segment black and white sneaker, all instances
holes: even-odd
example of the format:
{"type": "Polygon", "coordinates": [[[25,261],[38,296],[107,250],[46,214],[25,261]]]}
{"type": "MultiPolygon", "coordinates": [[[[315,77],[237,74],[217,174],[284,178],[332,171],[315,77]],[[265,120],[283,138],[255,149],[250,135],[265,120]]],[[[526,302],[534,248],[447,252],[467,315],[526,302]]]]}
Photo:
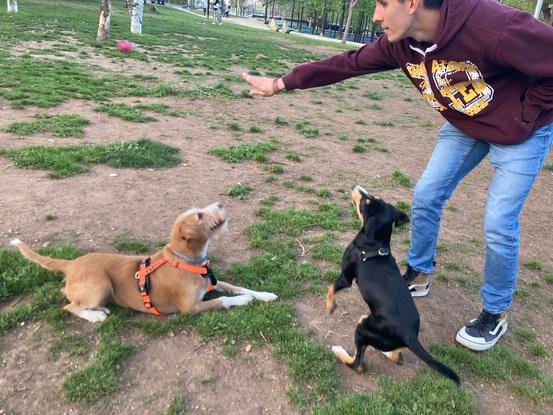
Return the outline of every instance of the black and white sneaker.
{"type": "Polygon", "coordinates": [[[426,296],[430,292],[429,283],[429,274],[417,271],[408,264],[407,270],[403,275],[404,280],[408,284],[408,288],[410,292],[412,297],[422,297],[426,296]]]}
{"type": "Polygon", "coordinates": [[[501,319],[501,314],[492,314],[484,310],[483,310],[477,319],[471,320],[469,324],[459,330],[456,337],[457,342],[470,349],[476,351],[484,351],[489,349],[495,345],[501,337],[502,335],[506,333],[508,325],[507,318],[501,319]]]}

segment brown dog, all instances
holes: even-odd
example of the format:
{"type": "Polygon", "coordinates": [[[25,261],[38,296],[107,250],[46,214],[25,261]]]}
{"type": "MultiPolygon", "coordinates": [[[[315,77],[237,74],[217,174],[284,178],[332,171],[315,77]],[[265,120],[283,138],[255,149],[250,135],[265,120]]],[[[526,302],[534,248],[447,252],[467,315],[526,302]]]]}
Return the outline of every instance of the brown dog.
{"type": "Polygon", "coordinates": [[[190,209],[181,214],[173,224],[170,241],[162,250],[154,254],[147,263],[142,257],[102,253],[90,253],[73,260],[54,259],[37,254],[29,246],[17,239],[11,242],[11,246],[16,246],[25,257],[52,271],[62,271],[65,275],[65,287],[63,291],[70,303],[64,307],[68,311],[91,322],[104,321],[110,312],[106,305],[110,302],[139,311],[163,314],[180,312],[187,313],[197,313],[207,310],[218,309],[247,304],[255,298],[262,301],[272,301],[277,299],[277,295],[266,292],[258,292],[215,280],[208,267],[207,252],[209,242],[227,230],[227,216],[221,204],[214,203],[202,209],[190,209]],[[239,295],[231,297],[223,296],[203,302],[204,295],[211,289],[228,292],[239,295]]]}

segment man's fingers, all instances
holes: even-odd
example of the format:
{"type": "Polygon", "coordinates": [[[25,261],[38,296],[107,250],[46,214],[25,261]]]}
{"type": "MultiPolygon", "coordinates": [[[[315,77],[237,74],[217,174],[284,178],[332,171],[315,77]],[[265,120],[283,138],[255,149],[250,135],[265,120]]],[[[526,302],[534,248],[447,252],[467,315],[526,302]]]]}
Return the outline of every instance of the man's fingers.
{"type": "Polygon", "coordinates": [[[250,75],[244,72],[241,74],[244,79],[249,83],[251,84],[253,79],[254,78],[250,75]]]}
{"type": "Polygon", "coordinates": [[[250,95],[255,96],[265,96],[266,94],[266,93],[257,89],[255,89],[250,91],[250,95]]]}

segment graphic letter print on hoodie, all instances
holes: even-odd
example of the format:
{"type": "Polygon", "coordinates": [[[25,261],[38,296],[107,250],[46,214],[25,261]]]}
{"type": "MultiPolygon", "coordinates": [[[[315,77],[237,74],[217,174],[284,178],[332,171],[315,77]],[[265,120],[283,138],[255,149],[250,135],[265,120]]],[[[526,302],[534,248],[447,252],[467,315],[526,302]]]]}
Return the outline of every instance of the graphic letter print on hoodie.
{"type": "Polygon", "coordinates": [[[407,63],[406,68],[414,83],[420,91],[422,95],[433,108],[439,111],[444,111],[446,108],[439,103],[436,99],[433,93],[432,89],[430,85],[430,81],[425,68],[424,62],[418,63],[420,64],[407,63]]]}
{"type": "MultiPolygon", "coordinates": [[[[476,115],[486,107],[493,97],[493,88],[485,82],[481,73],[477,66],[469,61],[461,62],[441,60],[433,60],[431,64],[432,78],[441,96],[449,101],[448,106],[452,109],[470,116],[476,115]]],[[[435,97],[431,87],[429,78],[426,72],[425,63],[416,64],[410,63],[406,64],[406,69],[423,96],[432,107],[441,112],[446,109],[435,97]]]]}
{"type": "Polygon", "coordinates": [[[435,83],[441,95],[452,102],[447,105],[452,109],[470,116],[474,116],[484,109],[492,99],[494,91],[492,87],[486,83],[478,67],[470,61],[460,62],[440,60],[432,60],[432,74],[435,83]]]}

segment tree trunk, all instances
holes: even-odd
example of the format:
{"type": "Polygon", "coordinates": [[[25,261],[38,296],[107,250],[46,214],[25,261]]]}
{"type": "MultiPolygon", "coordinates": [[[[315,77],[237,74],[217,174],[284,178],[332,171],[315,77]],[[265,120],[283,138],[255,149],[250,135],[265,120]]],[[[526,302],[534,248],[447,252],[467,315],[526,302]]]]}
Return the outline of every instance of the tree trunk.
{"type": "Polygon", "coordinates": [[[548,8],[547,6],[543,8],[544,20],[547,24],[552,25],[553,25],[553,12],[552,14],[553,9],[553,5],[550,5],[548,8]]]}
{"type": "Polygon", "coordinates": [[[347,40],[348,35],[351,25],[353,10],[358,0],[350,0],[347,19],[341,44],[345,44],[347,40]]]}
{"type": "Polygon", "coordinates": [[[18,9],[17,0],[7,0],[7,12],[10,13],[17,13],[18,11],[18,9]]]}
{"type": "Polygon", "coordinates": [[[96,38],[98,42],[102,42],[108,39],[109,35],[110,28],[111,10],[111,0],[101,0],[100,5],[100,16],[98,29],[97,34],[97,38],[96,38]]]}
{"type": "Polygon", "coordinates": [[[143,9],[144,11],[144,0],[133,0],[133,6],[131,20],[131,33],[136,34],[142,34],[143,9]]]}

